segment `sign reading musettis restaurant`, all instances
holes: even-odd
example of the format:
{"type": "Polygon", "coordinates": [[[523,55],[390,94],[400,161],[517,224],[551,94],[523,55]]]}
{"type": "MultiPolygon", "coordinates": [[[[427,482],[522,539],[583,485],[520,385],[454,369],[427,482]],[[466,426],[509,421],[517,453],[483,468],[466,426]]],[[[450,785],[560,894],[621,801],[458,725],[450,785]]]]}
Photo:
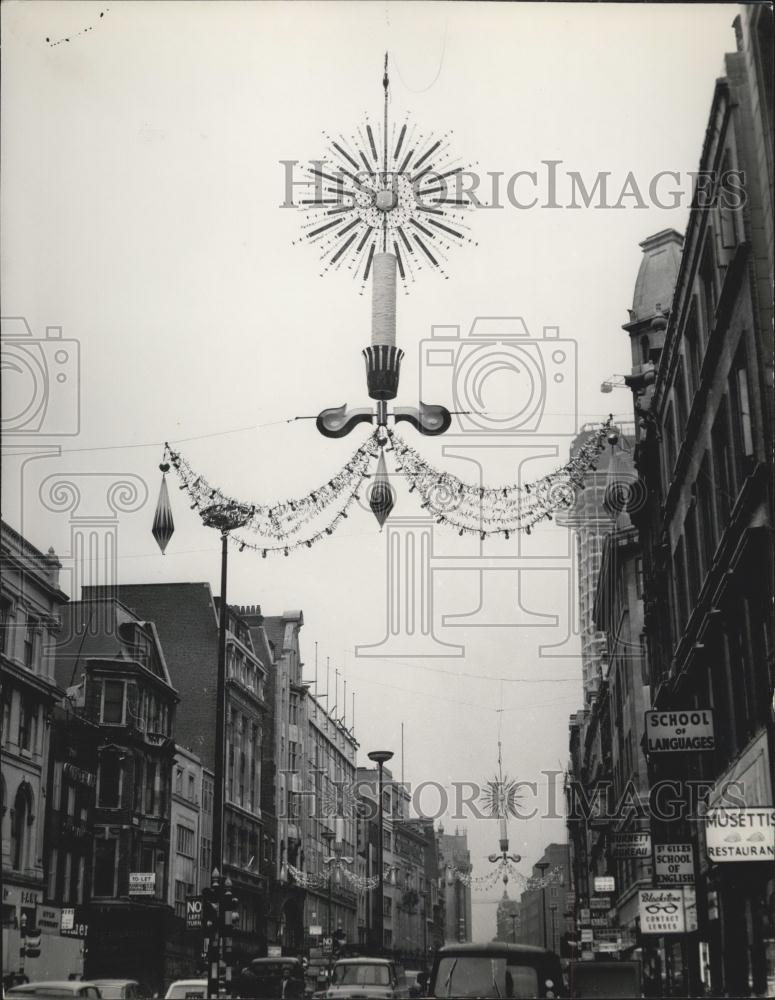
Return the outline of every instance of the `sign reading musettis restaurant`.
{"type": "Polygon", "coordinates": [[[705,820],[706,849],[708,860],[715,863],[761,861],[775,862],[775,807],[755,807],[739,809],[720,808],[709,810],[705,820]]]}
{"type": "Polygon", "coordinates": [[[707,709],[680,711],[649,711],[645,712],[647,748],[648,753],[695,751],[711,750],[715,748],[715,740],[712,710],[707,709]]]}

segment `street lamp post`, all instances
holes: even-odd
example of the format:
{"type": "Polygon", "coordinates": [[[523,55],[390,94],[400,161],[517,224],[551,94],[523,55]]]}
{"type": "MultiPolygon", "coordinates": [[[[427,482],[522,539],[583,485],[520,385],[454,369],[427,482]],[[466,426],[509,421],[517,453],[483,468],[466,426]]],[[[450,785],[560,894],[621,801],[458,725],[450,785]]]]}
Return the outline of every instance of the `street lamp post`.
{"type": "Polygon", "coordinates": [[[377,923],[377,929],[380,953],[384,946],[384,818],[383,795],[383,771],[385,763],[392,759],[393,751],[382,750],[368,752],[368,758],[378,765],[378,791],[379,799],[378,810],[379,832],[378,855],[379,874],[378,887],[377,923]]]}
{"type": "Polygon", "coordinates": [[[543,926],[543,947],[547,949],[547,933],[546,910],[546,883],[544,878],[544,874],[551,866],[549,862],[539,862],[533,866],[540,871],[541,875],[542,924],[543,926]]]}
{"type": "MultiPolygon", "coordinates": [[[[332,940],[332,891],[333,873],[329,870],[328,875],[327,900],[327,937],[332,940]]],[[[322,831],[321,835],[326,844],[327,854],[330,858],[331,850],[331,844],[335,836],[333,831],[327,829],[322,831]]]]}
{"type": "Polygon", "coordinates": [[[24,983],[25,971],[27,914],[22,912],[19,920],[20,938],[20,961],[19,974],[20,982],[24,983]]]}
{"type": "Polygon", "coordinates": [[[558,908],[556,904],[551,904],[550,907],[551,915],[552,933],[551,937],[552,943],[552,950],[557,951],[556,942],[556,913],[558,908]]]}
{"type": "Polygon", "coordinates": [[[231,531],[243,526],[250,518],[249,510],[233,503],[216,503],[202,510],[200,515],[205,526],[217,529],[221,536],[221,574],[216,697],[216,720],[214,770],[212,883],[215,888],[218,911],[219,930],[211,937],[212,950],[208,962],[208,997],[217,997],[228,981],[231,972],[226,967],[229,934],[222,937],[221,931],[224,924],[226,899],[229,884],[224,875],[223,837],[225,804],[225,768],[226,662],[228,619],[227,590],[228,538],[231,531]]]}

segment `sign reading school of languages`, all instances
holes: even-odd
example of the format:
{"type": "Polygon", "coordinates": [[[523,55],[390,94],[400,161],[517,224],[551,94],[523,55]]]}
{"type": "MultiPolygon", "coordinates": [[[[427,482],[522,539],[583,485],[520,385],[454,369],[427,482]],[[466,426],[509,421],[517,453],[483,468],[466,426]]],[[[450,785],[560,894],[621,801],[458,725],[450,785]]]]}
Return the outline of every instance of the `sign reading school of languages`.
{"type": "Polygon", "coordinates": [[[708,859],[713,863],[764,861],[775,862],[775,806],[755,808],[731,809],[724,808],[710,810],[705,819],[706,846],[708,859]]]}
{"type": "Polygon", "coordinates": [[[715,746],[715,740],[712,709],[700,709],[698,710],[676,711],[653,710],[645,712],[647,747],[648,753],[713,750],[715,746]]]}

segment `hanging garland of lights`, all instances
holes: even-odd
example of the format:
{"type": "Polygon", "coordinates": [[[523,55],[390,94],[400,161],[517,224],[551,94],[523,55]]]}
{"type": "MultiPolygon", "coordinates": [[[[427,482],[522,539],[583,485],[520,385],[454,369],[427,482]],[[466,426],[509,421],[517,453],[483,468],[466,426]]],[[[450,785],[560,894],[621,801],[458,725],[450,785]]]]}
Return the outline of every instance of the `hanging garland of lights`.
{"type": "Polygon", "coordinates": [[[379,876],[366,877],[352,871],[342,863],[332,862],[332,868],[324,872],[316,873],[305,872],[289,864],[287,868],[295,883],[304,888],[322,888],[328,886],[329,881],[335,878],[338,871],[352,887],[360,891],[369,891],[375,889],[379,883],[379,876]]]}
{"type": "Polygon", "coordinates": [[[410,492],[416,490],[422,500],[421,506],[440,524],[457,528],[460,534],[478,534],[483,538],[492,535],[503,535],[507,540],[512,532],[523,530],[529,535],[533,526],[545,519],[551,520],[554,512],[571,507],[589,469],[594,466],[601,451],[605,448],[611,432],[612,417],[608,417],[565,465],[534,482],[522,485],[515,483],[494,487],[473,486],[465,483],[453,474],[435,469],[394,431],[388,431],[396,456],[397,468],[410,483],[410,492]]]}
{"type": "MultiPolygon", "coordinates": [[[[372,479],[366,492],[369,505],[382,527],[395,504],[395,490],[389,479],[385,459],[385,451],[395,452],[397,469],[409,483],[409,492],[418,492],[422,507],[440,524],[458,529],[459,534],[479,534],[482,539],[492,536],[510,537],[512,532],[525,531],[528,535],[538,522],[552,519],[554,512],[572,507],[577,490],[583,485],[585,474],[594,467],[601,451],[617,437],[610,416],[589,437],[572,458],[560,468],[531,483],[484,487],[467,484],[454,475],[434,468],[393,430],[377,427],[331,480],[304,496],[268,504],[240,501],[229,496],[194,470],[181,454],[166,444],[161,469],[165,476],[171,465],[180,479],[180,487],[188,496],[191,508],[204,517],[213,506],[228,506],[243,512],[241,527],[259,538],[258,542],[239,534],[232,539],[241,551],[248,549],[266,555],[285,554],[313,545],[334,533],[361,495],[363,480],[372,479]],[[302,534],[302,529],[331,511],[331,507],[336,512],[310,532],[302,534]],[[375,474],[368,471],[375,457],[379,456],[375,474]]],[[[167,485],[164,477],[154,523],[154,532],[163,551],[174,529],[167,485]]]]}
{"type": "Polygon", "coordinates": [[[506,882],[511,880],[515,882],[525,891],[532,891],[563,882],[563,870],[561,866],[556,866],[541,877],[527,877],[518,870],[515,863],[508,860],[499,859],[497,867],[483,875],[475,876],[471,872],[452,867],[448,867],[448,878],[453,881],[457,880],[468,887],[481,891],[491,889],[506,876],[506,882]]]}

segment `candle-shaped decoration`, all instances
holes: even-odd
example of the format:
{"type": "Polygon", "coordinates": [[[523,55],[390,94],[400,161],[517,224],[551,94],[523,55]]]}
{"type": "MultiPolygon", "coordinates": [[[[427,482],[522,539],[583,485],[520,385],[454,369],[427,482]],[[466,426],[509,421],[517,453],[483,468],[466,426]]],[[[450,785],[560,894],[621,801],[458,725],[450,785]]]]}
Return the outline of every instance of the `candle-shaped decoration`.
{"type": "Polygon", "coordinates": [[[160,466],[163,476],[152,527],[152,533],[163,554],[174,532],[174,523],[166,479],[166,474],[170,467],[168,463],[164,462],[160,466]]]}
{"type": "Polygon", "coordinates": [[[508,852],[508,845],[507,822],[505,816],[500,817],[500,848],[502,852],[508,852]]]}
{"type": "Polygon", "coordinates": [[[393,253],[379,253],[374,255],[372,270],[372,345],[396,346],[396,283],[397,261],[393,253]]]}
{"type": "Polygon", "coordinates": [[[367,372],[367,384],[370,397],[379,400],[393,400],[397,394],[400,372],[400,365],[403,353],[396,345],[396,276],[397,258],[391,253],[374,254],[372,273],[372,331],[371,346],[363,351],[367,372]]]}

